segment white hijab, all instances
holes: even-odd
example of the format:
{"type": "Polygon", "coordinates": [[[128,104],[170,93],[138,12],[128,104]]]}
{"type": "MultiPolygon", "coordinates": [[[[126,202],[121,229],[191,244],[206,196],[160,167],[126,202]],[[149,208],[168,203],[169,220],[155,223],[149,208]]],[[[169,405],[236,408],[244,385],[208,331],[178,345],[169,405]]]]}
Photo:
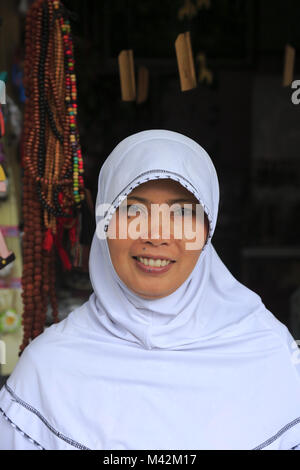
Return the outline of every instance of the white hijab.
{"type": "Polygon", "coordinates": [[[95,231],[90,254],[90,277],[94,291],[87,302],[75,310],[63,321],[50,327],[25,349],[13,373],[0,393],[0,408],[10,421],[46,449],[289,449],[300,444],[300,360],[297,346],[288,329],[267,310],[259,296],[234,278],[215,251],[212,242],[218,216],[219,194],[218,178],[212,161],[203,148],[190,138],[169,130],[148,130],[131,135],[118,144],[108,157],[100,171],[96,208],[103,203],[111,203],[111,209],[103,216],[96,214],[96,222],[107,225],[118,205],[135,187],[150,179],[170,178],[179,182],[197,197],[207,214],[210,225],[208,239],[191,274],[175,292],[161,299],[149,300],[139,297],[122,282],[112,264],[106,239],[99,239],[95,231]]]}

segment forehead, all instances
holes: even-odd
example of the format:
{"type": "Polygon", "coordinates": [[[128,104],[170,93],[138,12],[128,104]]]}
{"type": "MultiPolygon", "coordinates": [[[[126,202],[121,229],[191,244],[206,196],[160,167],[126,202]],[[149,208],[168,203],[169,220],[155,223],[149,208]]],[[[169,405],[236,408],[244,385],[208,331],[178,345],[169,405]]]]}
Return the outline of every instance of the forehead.
{"type": "Polygon", "coordinates": [[[141,184],[135,188],[128,194],[128,198],[135,196],[150,196],[150,194],[157,196],[160,194],[163,196],[177,198],[181,197],[192,201],[197,202],[197,200],[194,195],[178,182],[168,178],[169,179],[163,179],[151,180],[141,184]]]}

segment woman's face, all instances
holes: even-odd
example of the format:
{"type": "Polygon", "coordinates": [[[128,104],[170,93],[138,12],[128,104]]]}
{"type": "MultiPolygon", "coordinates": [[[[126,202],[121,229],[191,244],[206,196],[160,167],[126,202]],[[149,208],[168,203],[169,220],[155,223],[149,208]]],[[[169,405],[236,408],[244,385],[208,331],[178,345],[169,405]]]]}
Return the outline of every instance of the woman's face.
{"type": "MultiPolygon", "coordinates": [[[[168,179],[160,179],[146,182],[135,188],[127,197],[127,211],[125,208],[125,217],[128,224],[123,226],[125,218],[119,219],[119,207],[115,212],[109,224],[107,241],[112,262],[119,277],[133,292],[145,299],[158,299],[169,295],[182,285],[194,268],[207,238],[208,230],[208,224],[207,217],[196,218],[196,205],[203,210],[196,198],[178,182],[168,179]],[[177,212],[165,212],[158,217],[153,215],[151,204],[166,204],[169,209],[176,202],[177,212]],[[188,218],[192,233],[198,233],[198,247],[192,249],[187,247],[197,239],[185,234],[183,214],[188,218]],[[148,223],[146,232],[140,229],[141,236],[132,236],[132,227],[138,228],[145,227],[144,223],[148,223]],[[162,230],[167,213],[170,224],[170,229],[166,235],[162,230]],[[182,226],[182,235],[180,239],[176,235],[176,228],[182,226]],[[138,211],[133,216],[130,207],[134,205],[134,209],[142,208],[142,212],[138,211]],[[152,266],[160,263],[156,260],[161,258],[163,266],[152,266]],[[193,204],[192,208],[184,208],[184,204],[193,204]],[[143,224],[136,225],[138,219],[143,220],[143,224]],[[120,230],[124,230],[124,226],[126,237],[120,234],[120,230]],[[169,260],[173,261],[164,266],[169,260]],[[131,230],[129,228],[132,221],[131,230]]],[[[126,208],[126,200],[120,205],[126,208]]]]}

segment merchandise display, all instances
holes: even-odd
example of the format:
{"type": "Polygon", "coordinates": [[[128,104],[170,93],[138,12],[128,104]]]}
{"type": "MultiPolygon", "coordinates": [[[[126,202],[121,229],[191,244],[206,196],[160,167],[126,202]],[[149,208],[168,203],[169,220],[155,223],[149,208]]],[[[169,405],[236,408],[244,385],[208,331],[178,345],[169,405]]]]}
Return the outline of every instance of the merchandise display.
{"type": "Polygon", "coordinates": [[[23,189],[24,197],[23,206],[24,228],[23,248],[24,254],[24,267],[22,279],[24,311],[23,315],[24,337],[20,350],[20,355],[31,340],[44,331],[48,301],[50,300],[54,322],[58,322],[58,308],[55,281],[55,257],[58,252],[64,270],[71,270],[72,264],[68,250],[74,254],[79,243],[79,213],[84,196],[83,163],[76,120],[77,112],[77,99],[74,55],[69,20],[65,18],[63,5],[57,0],[38,0],[29,7],[26,19],[26,51],[24,69],[24,84],[26,96],[23,135],[24,147],[22,160],[24,167],[23,189]],[[68,248],[63,242],[65,231],[68,236],[68,248]]]}

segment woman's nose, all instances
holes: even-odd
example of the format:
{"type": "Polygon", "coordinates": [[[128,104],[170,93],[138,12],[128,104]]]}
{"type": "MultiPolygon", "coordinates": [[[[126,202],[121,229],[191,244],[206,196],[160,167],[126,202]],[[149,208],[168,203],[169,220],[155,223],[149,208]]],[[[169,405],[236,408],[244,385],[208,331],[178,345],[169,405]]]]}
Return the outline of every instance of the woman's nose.
{"type": "Polygon", "coordinates": [[[158,213],[160,214],[149,215],[148,220],[148,234],[144,238],[151,242],[155,245],[158,245],[162,243],[167,243],[171,241],[172,235],[172,226],[171,221],[169,215],[169,220],[167,219],[168,215],[163,213],[158,213]]]}

